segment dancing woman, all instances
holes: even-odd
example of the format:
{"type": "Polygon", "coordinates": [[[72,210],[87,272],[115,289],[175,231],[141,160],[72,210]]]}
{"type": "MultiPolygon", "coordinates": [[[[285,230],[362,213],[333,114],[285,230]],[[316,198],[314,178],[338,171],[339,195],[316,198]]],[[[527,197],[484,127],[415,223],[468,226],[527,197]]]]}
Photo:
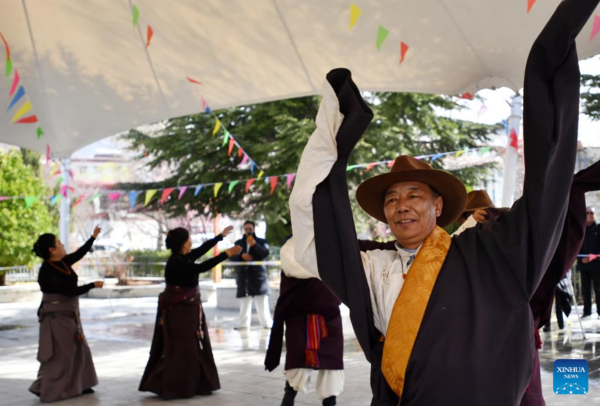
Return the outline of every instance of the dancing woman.
{"type": "Polygon", "coordinates": [[[44,234],[39,237],[33,248],[34,253],[44,260],[39,271],[38,282],[43,293],[42,302],[38,311],[40,326],[39,347],[37,359],[41,363],[36,381],[28,389],[44,402],[52,402],[84,394],[94,393],[92,387],[98,384],[90,349],[84,336],[79,313],[79,296],[94,288],[103,288],[103,282],[96,282],[78,287],[78,276],[71,267],[87,254],[101,229],[96,227],[90,239],[74,253],[67,255],[61,241],[52,234],[44,234]]]}
{"type": "Polygon", "coordinates": [[[166,290],[159,295],[158,313],[149,359],[138,390],[152,392],[160,396],[165,400],[187,398],[199,395],[209,395],[213,391],[220,389],[220,383],[212,351],[198,286],[200,273],[208,271],[229,257],[239,254],[241,247],[235,246],[208,260],[198,264],[194,262],[207,252],[232,231],[233,227],[226,227],[223,233],[192,250],[189,232],[183,228],[177,228],[168,232],[165,245],[173,252],[165,267],[166,290]]]}

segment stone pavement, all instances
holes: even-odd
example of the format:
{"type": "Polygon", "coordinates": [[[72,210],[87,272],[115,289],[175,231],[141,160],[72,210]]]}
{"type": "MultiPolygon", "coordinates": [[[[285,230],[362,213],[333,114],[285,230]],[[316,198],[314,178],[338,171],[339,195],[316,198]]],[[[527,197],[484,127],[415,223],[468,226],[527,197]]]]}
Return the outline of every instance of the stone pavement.
{"type": "MultiPolygon", "coordinates": [[[[222,389],[211,396],[165,402],[149,393],[138,392],[137,388],[147,360],[153,329],[156,307],[156,298],[103,300],[82,299],[81,304],[84,329],[93,354],[100,382],[94,394],[56,403],[62,405],[147,405],[158,404],[187,405],[280,405],[284,383],[281,367],[272,373],[264,371],[263,362],[270,331],[254,327],[248,331],[239,332],[233,329],[237,314],[232,311],[217,310],[211,302],[205,305],[214,353],[219,371],[222,389]]],[[[543,387],[548,406],[561,405],[583,405],[600,404],[600,320],[595,319],[586,320],[584,325],[588,335],[587,342],[582,340],[580,329],[573,315],[566,330],[558,331],[555,324],[553,332],[542,334],[545,345],[541,355],[543,387]],[[590,362],[590,394],[583,396],[559,396],[552,393],[552,362],[558,358],[582,358],[590,362]]],[[[35,315],[38,302],[0,304],[0,405],[37,405],[40,401],[26,390],[37,375],[38,364],[36,360],[38,327],[35,315]]],[[[368,405],[370,401],[369,366],[359,349],[347,316],[344,311],[345,344],[346,390],[338,400],[339,405],[368,405]]],[[[296,405],[320,405],[313,388],[309,394],[298,394],[296,405]]]]}

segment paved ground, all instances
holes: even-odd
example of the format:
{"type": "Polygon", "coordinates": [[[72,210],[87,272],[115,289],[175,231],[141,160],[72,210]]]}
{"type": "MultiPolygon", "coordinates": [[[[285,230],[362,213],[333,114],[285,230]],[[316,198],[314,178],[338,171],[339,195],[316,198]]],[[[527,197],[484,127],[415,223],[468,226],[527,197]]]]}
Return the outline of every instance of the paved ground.
{"type": "MultiPolygon", "coordinates": [[[[247,332],[233,330],[236,312],[217,310],[211,303],[205,307],[211,329],[211,338],[223,388],[210,397],[197,397],[189,400],[165,402],[150,394],[138,392],[137,387],[147,360],[156,308],[156,298],[103,300],[83,299],[81,303],[84,328],[92,351],[100,382],[95,394],[57,403],[68,405],[142,405],[161,404],[186,405],[199,404],[212,406],[223,405],[280,405],[284,383],[280,369],[268,374],[262,366],[270,331],[256,327],[247,332]]],[[[542,334],[545,344],[542,353],[542,378],[547,405],[583,405],[600,404],[600,321],[595,318],[584,321],[584,326],[589,336],[584,342],[578,324],[572,316],[566,331],[557,331],[555,324],[553,332],[542,334]],[[558,358],[583,358],[590,362],[590,393],[585,396],[559,396],[552,393],[552,362],[558,358]]],[[[0,304],[0,405],[34,405],[40,402],[26,390],[36,376],[38,365],[36,358],[38,333],[35,315],[38,303],[0,304]]],[[[345,362],[346,368],[346,390],[337,402],[341,405],[366,405],[370,403],[369,366],[360,352],[346,314],[344,321],[346,336],[345,362]]],[[[296,403],[300,405],[319,405],[314,391],[306,395],[299,394],[296,403]]]]}

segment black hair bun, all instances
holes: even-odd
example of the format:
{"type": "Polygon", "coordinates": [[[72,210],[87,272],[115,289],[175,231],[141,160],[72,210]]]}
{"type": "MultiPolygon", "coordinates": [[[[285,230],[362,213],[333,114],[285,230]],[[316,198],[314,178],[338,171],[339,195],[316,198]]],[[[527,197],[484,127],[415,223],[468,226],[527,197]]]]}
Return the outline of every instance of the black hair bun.
{"type": "Polygon", "coordinates": [[[34,244],[32,250],[35,254],[37,256],[45,260],[50,258],[50,253],[49,248],[56,248],[56,239],[55,235],[48,233],[42,234],[34,244]]]}

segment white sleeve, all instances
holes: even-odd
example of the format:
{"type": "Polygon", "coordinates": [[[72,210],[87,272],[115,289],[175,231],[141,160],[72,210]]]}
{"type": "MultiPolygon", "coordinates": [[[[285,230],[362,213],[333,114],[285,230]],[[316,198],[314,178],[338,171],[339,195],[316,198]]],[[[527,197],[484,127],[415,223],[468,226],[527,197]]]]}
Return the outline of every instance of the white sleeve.
{"type": "Polygon", "coordinates": [[[460,235],[463,232],[467,229],[473,227],[478,224],[477,223],[472,214],[452,235],[452,237],[460,235]]]}
{"type": "Polygon", "coordinates": [[[281,267],[286,276],[295,278],[300,279],[319,278],[319,274],[313,274],[301,266],[296,260],[294,256],[294,238],[292,237],[283,245],[280,251],[281,267]]]}
{"type": "Polygon", "coordinates": [[[317,264],[314,230],[314,222],[312,204],[313,196],[318,185],[329,175],[334,164],[337,160],[337,154],[336,135],[343,121],[343,116],[340,111],[338,99],[331,85],[326,81],[323,87],[323,96],[316,119],[316,129],[306,145],[301,158],[294,186],[289,201],[292,223],[294,246],[294,257],[299,264],[315,277],[319,275],[317,264]]]}

